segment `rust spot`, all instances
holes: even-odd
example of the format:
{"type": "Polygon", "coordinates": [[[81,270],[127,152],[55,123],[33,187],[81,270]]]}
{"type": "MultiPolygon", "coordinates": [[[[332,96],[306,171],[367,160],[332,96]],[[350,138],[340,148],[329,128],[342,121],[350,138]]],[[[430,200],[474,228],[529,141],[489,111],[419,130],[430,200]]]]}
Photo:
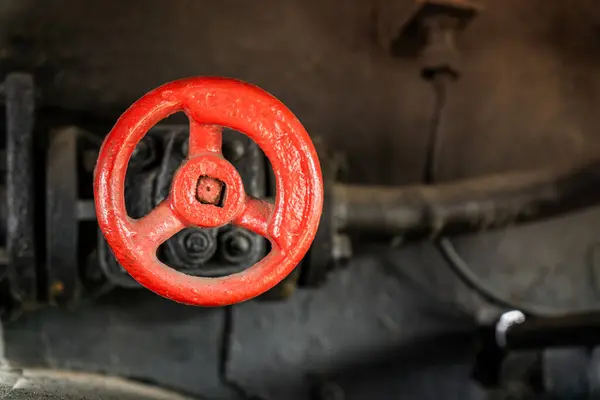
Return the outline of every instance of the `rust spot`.
{"type": "Polygon", "coordinates": [[[196,191],[196,197],[201,203],[206,204],[210,204],[222,207],[223,198],[224,191],[225,193],[224,186],[225,186],[223,182],[217,179],[206,176],[201,176],[198,181],[196,191]]]}

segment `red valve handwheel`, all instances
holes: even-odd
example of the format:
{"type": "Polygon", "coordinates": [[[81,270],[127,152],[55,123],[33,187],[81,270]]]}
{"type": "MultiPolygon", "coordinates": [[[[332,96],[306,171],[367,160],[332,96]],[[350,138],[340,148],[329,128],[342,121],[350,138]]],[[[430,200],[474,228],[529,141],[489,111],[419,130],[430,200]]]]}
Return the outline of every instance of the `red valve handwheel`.
{"type": "Polygon", "coordinates": [[[228,305],[250,299],[270,289],[291,272],[304,256],[315,236],[322,211],[323,187],[321,172],[316,152],[308,134],[295,116],[282,103],[259,88],[233,79],[200,77],[185,79],[166,84],[148,93],[133,104],[120,118],[103,143],[95,172],[94,192],[99,225],[120,264],[142,285],[162,296],[186,304],[208,306],[228,305]],[[156,252],[160,244],[185,227],[194,226],[209,228],[225,225],[229,222],[269,238],[272,249],[263,260],[243,271],[229,276],[216,278],[193,277],[170,268],[157,259],[156,252]],[[129,160],[137,144],[152,126],[164,118],[182,110],[190,120],[189,151],[187,159],[176,173],[168,197],[147,215],[139,219],[132,219],[127,215],[124,197],[125,176],[129,160]],[[276,197],[274,205],[246,195],[239,174],[221,154],[221,126],[243,132],[257,143],[271,162],[276,179],[276,197]]]}

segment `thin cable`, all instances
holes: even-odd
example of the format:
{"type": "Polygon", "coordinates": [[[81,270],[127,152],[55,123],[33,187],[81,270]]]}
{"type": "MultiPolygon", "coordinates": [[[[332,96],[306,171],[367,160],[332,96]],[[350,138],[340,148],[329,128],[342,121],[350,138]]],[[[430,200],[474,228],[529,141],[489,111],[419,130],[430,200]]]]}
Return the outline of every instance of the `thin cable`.
{"type": "MultiPolygon", "coordinates": [[[[437,157],[441,150],[442,140],[439,127],[441,124],[441,120],[446,101],[446,79],[452,79],[446,74],[442,73],[434,76],[432,81],[434,90],[434,111],[432,117],[427,144],[425,165],[423,173],[423,178],[426,183],[433,183],[438,167],[439,156],[437,157]]],[[[390,266],[389,270],[395,274],[408,280],[419,291],[429,297],[434,299],[445,308],[458,315],[472,317],[472,311],[468,309],[460,303],[446,298],[432,288],[430,284],[426,284],[422,280],[406,270],[401,268],[397,268],[395,264],[390,257],[386,257],[386,264],[390,266]]]]}
{"type": "Polygon", "coordinates": [[[446,73],[436,73],[432,79],[432,84],[434,91],[434,107],[427,145],[424,176],[424,181],[429,184],[433,183],[437,175],[438,170],[439,156],[443,144],[442,141],[441,130],[443,113],[446,105],[448,82],[452,77],[446,73]]]}
{"type": "MultiPolygon", "coordinates": [[[[436,247],[454,272],[465,285],[473,290],[489,302],[510,309],[519,310],[527,315],[544,317],[570,313],[569,311],[560,312],[555,309],[541,306],[524,304],[516,304],[491,288],[475,274],[470,266],[459,254],[451,240],[447,237],[441,237],[436,243],[436,247]]],[[[435,102],[427,150],[424,179],[426,183],[434,183],[438,172],[438,165],[442,148],[442,129],[444,112],[448,96],[448,86],[452,77],[445,73],[437,73],[432,80],[435,97],[435,102]]]]}
{"type": "Polygon", "coordinates": [[[565,314],[569,313],[568,311],[562,312],[552,308],[521,303],[519,304],[513,302],[491,288],[473,272],[472,268],[468,264],[457,251],[454,245],[448,237],[441,237],[436,244],[438,249],[453,271],[464,284],[475,291],[486,300],[501,307],[513,310],[518,310],[529,316],[548,317],[554,317],[560,314],[565,314]]]}

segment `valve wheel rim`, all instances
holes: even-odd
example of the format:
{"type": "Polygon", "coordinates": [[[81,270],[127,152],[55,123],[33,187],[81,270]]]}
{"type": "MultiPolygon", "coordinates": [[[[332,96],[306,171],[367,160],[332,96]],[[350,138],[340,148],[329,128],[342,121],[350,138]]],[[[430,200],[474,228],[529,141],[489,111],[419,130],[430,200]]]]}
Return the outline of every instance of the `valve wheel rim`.
{"type": "Polygon", "coordinates": [[[307,252],[318,228],[323,202],[323,182],[316,152],[308,134],[296,117],[278,100],[260,88],[232,79],[198,77],[168,83],[144,95],[121,116],[103,143],[95,170],[94,192],[99,225],[118,261],[139,283],[161,296],[186,304],[206,306],[228,305],[251,299],[273,287],[292,271],[307,252]],[[242,272],[218,278],[194,277],[172,269],[158,260],[155,253],[158,246],[177,232],[189,226],[219,226],[229,222],[270,239],[272,249],[265,258],[242,272]],[[190,122],[189,154],[185,164],[176,172],[169,196],[145,217],[135,220],[127,215],[124,196],[125,178],[128,162],[137,144],[156,123],[174,113],[184,111],[190,122]],[[257,143],[270,161],[276,178],[276,196],[273,204],[247,196],[238,173],[221,155],[221,127],[231,128],[245,134],[257,143]],[[194,200],[190,190],[212,196],[208,189],[218,188],[215,179],[223,184],[224,196],[219,207],[210,196],[208,204],[194,200]],[[193,179],[210,178],[206,190],[194,187],[193,179]]]}

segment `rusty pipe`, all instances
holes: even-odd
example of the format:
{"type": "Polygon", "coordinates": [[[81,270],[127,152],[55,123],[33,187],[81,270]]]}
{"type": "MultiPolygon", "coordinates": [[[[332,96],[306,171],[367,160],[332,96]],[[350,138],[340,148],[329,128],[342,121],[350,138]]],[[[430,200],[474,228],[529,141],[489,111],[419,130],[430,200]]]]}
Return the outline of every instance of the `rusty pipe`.
{"type": "Polygon", "coordinates": [[[483,231],[555,216],[600,204],[600,162],[585,167],[561,169],[548,169],[530,172],[516,172],[433,185],[418,185],[399,187],[371,186],[335,184],[333,188],[335,225],[339,231],[344,231],[390,235],[401,235],[420,238],[426,237],[433,238],[446,234],[483,231]]]}

